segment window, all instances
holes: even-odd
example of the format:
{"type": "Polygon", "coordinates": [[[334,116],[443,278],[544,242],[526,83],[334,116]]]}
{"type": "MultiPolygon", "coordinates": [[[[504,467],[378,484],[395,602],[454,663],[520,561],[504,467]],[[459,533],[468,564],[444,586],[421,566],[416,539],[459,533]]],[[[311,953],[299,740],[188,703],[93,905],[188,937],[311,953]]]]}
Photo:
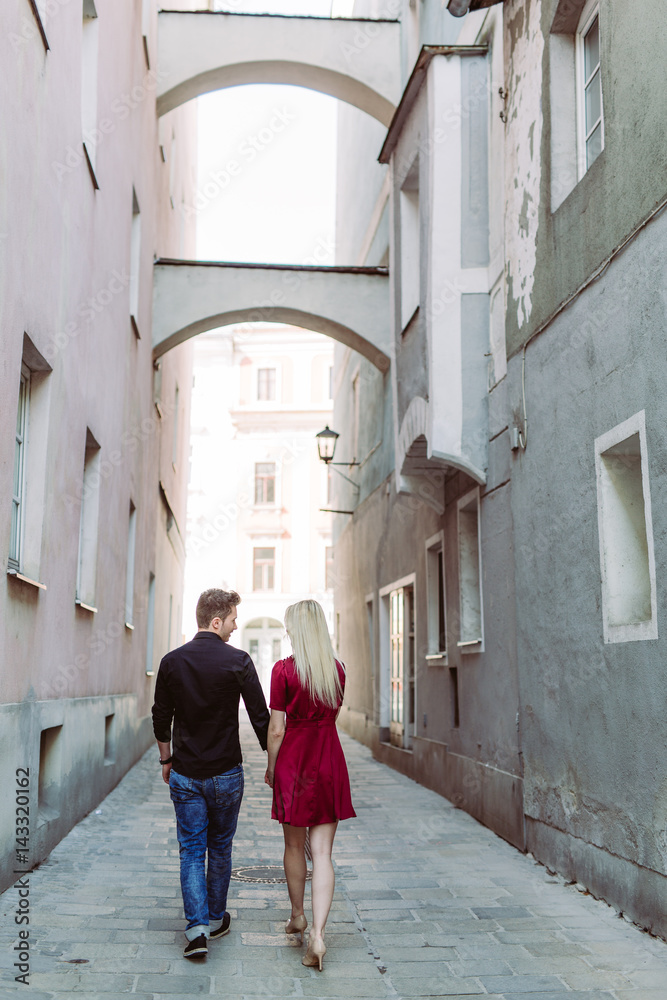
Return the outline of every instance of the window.
{"type": "Polygon", "coordinates": [[[126,570],[125,618],[125,625],[131,628],[133,627],[134,601],[134,583],[135,561],[136,539],[136,508],[130,500],[129,511],[128,536],[126,570]]]}
{"type": "Polygon", "coordinates": [[[40,736],[40,746],[38,788],[38,821],[40,825],[51,820],[58,818],[60,810],[60,795],[62,743],[62,724],[41,730],[40,736]]]}
{"type": "Polygon", "coordinates": [[[142,35],[146,65],[150,70],[149,47],[149,37],[150,31],[153,0],[142,0],[142,35]]]}
{"type": "Polygon", "coordinates": [[[76,589],[76,603],[87,611],[95,612],[96,576],[97,564],[100,478],[99,468],[100,462],[100,446],[87,428],[81,501],[78,570],[76,589]]]}
{"type": "Polygon", "coordinates": [[[25,472],[28,420],[28,410],[30,394],[30,371],[24,363],[21,370],[16,428],[12,506],[11,528],[9,558],[9,568],[18,571],[22,568],[23,544],[23,534],[25,499],[25,472]]]}
{"type": "MultiPolygon", "coordinates": [[[[45,503],[48,488],[47,475],[47,459],[49,428],[50,366],[26,334],[24,334],[22,359],[18,378],[19,386],[16,415],[11,506],[10,534],[7,569],[9,574],[45,590],[45,585],[39,583],[45,503]]],[[[79,497],[64,496],[64,503],[78,505],[79,497]]]]}
{"type": "Polygon", "coordinates": [[[274,638],[272,641],[272,655],[274,663],[278,661],[281,657],[282,647],[282,643],[280,638],[274,638]]]}
{"type": "Polygon", "coordinates": [[[450,719],[452,728],[459,728],[460,724],[459,697],[458,668],[454,667],[449,667],[450,689],[450,719]]]}
{"type": "Polygon", "coordinates": [[[114,764],[116,757],[116,735],[115,714],[110,714],[105,717],[104,763],[106,765],[114,764]]]}
{"type": "Polygon", "coordinates": [[[255,504],[275,504],[275,498],[276,464],[269,462],[255,463],[255,504]]]}
{"type": "Polygon", "coordinates": [[[169,599],[168,621],[167,628],[167,641],[166,646],[167,652],[171,650],[172,623],[173,615],[173,595],[170,594],[169,599]]]}
{"type": "Polygon", "coordinates": [[[360,371],[358,367],[352,378],[352,404],[353,432],[352,436],[353,446],[353,455],[355,462],[360,451],[360,371]]]}
{"type": "Polygon", "coordinates": [[[177,463],[179,442],[179,388],[176,384],[174,392],[173,434],[172,441],[172,465],[175,469],[177,463]]]}
{"type": "Polygon", "coordinates": [[[481,572],[480,568],[481,558],[479,531],[479,494],[476,490],[460,500],[458,506],[459,579],[460,601],[460,639],[457,644],[463,652],[482,652],[483,646],[481,572]]]}
{"type": "Polygon", "coordinates": [[[604,133],[601,84],[600,57],[599,4],[587,4],[581,18],[577,35],[577,86],[579,137],[579,172],[582,177],[602,151],[604,143],[604,133]]]}
{"type": "Polygon", "coordinates": [[[253,591],[265,591],[274,589],[275,563],[275,548],[271,547],[257,547],[253,549],[253,591]]]}
{"type": "Polygon", "coordinates": [[[414,625],[414,587],[404,586],[391,591],[389,595],[390,639],[390,742],[401,747],[410,747],[415,715],[415,684],[414,661],[415,636],[414,625]]]}
{"type": "Polygon", "coordinates": [[[259,652],[259,639],[249,639],[249,654],[254,663],[258,660],[259,652]]]}
{"type": "Polygon", "coordinates": [[[276,368],[258,368],[257,397],[258,401],[275,401],[276,397],[276,368]]]}
{"type": "Polygon", "coordinates": [[[132,214],[130,260],[130,313],[131,321],[135,335],[139,338],[140,336],[138,319],[139,315],[140,261],[141,251],[141,220],[140,211],[135,189],[133,187],[132,196],[132,214]]]}
{"type": "Polygon", "coordinates": [[[644,410],[617,427],[598,438],[595,442],[604,642],[608,643],[658,638],[655,563],[644,410]]]}
{"type": "Polygon", "coordinates": [[[426,541],[427,608],[427,659],[443,659],[446,655],[446,615],[444,549],[444,536],[442,531],[426,541]]]}
{"type": "Polygon", "coordinates": [[[153,655],[154,657],[154,633],[155,611],[155,574],[151,572],[149,575],[147,617],[147,635],[146,658],[145,672],[147,676],[153,676],[154,672],[153,655]]]}
{"type": "Polygon", "coordinates": [[[420,298],[420,217],[419,194],[419,156],[414,161],[402,185],[399,196],[400,218],[400,283],[401,305],[401,328],[405,331],[419,306],[420,298]]]}
{"type": "Polygon", "coordinates": [[[334,586],[334,551],[333,546],[325,546],[325,590],[333,590],[334,586]]]}
{"type": "Polygon", "coordinates": [[[98,56],[98,19],[94,0],[83,0],[82,52],[81,61],[82,82],[81,93],[81,104],[83,144],[96,188],[97,182],[93,173],[96,160],[96,149],[98,140],[97,123],[98,56]]]}

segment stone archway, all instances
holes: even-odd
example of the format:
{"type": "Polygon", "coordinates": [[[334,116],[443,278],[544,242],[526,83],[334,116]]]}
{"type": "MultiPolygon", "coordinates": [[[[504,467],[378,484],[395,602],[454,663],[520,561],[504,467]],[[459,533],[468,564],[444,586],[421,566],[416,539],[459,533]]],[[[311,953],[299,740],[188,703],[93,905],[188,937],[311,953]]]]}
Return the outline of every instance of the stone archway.
{"type": "Polygon", "coordinates": [[[388,371],[391,357],[388,270],[384,268],[298,266],[157,260],[154,266],[153,353],[156,358],[188,339],[210,329],[242,322],[278,322],[294,325],[325,334],[362,354],[382,372],[388,371]]]}
{"type": "Polygon", "coordinates": [[[247,84],[267,83],[296,85],[328,94],[359,108],[389,126],[400,97],[400,22],[390,20],[350,19],[271,15],[232,14],[206,11],[190,12],[160,11],[158,21],[158,114],[162,115],[191,99],[210,91],[247,84]]]}

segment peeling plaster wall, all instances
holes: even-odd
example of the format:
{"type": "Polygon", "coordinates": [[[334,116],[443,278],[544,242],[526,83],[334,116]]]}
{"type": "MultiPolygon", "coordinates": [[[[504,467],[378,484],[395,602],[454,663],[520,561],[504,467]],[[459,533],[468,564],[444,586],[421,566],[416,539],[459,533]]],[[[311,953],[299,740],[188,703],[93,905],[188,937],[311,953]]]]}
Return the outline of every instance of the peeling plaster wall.
{"type": "Polygon", "coordinates": [[[542,9],[541,0],[510,0],[505,6],[505,47],[508,54],[505,87],[509,91],[506,109],[508,119],[505,138],[506,143],[505,174],[508,180],[505,206],[507,311],[520,329],[529,321],[532,311],[532,299],[536,265],[542,168],[542,60],[544,48],[541,19],[542,9]]]}

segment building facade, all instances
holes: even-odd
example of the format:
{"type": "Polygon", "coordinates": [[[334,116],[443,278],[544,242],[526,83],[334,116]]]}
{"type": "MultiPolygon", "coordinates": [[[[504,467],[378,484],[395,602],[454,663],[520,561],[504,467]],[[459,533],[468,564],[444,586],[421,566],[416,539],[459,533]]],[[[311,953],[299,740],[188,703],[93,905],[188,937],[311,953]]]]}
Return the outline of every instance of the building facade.
{"type": "Polygon", "coordinates": [[[27,787],[26,825],[15,828],[15,809],[4,809],[0,821],[1,889],[14,882],[12,870],[36,864],[111,789],[151,742],[150,711],[155,671],[162,655],[176,639],[183,580],[191,345],[180,347],[154,367],[151,350],[153,254],[188,256],[194,251],[194,230],[178,207],[192,198],[197,128],[191,108],[180,108],[157,121],[157,5],[147,0],[123,3],[10,0],[1,10],[2,100],[5,111],[0,160],[0,402],[3,432],[0,438],[0,552],[4,571],[0,597],[0,747],[2,800],[14,802],[17,775],[27,787]]]}
{"type": "MultiPolygon", "coordinates": [[[[665,935],[666,844],[664,673],[665,592],[660,583],[664,561],[661,363],[665,315],[665,175],[665,118],[657,46],[667,14],[659,4],[649,4],[640,25],[622,2],[508,0],[503,4],[449,3],[467,16],[455,18],[437,2],[405,3],[391,13],[401,18],[402,95],[389,129],[347,106],[339,114],[338,261],[390,267],[392,365],[385,375],[341,344],[336,347],[334,424],[343,447],[362,460],[343,504],[355,511],[334,521],[338,648],[351,669],[341,724],[381,759],[445,795],[514,844],[611,903],[645,927],[665,935]]],[[[354,16],[380,17],[387,5],[357,1],[354,16]]]]}
{"type": "Polygon", "coordinates": [[[284,638],[283,616],[287,605],[310,596],[321,602],[331,627],[333,622],[331,514],[324,512],[334,495],[327,468],[318,460],[315,436],[331,420],[333,348],[330,339],[292,326],[248,324],[202,334],[195,343],[185,609],[184,634],[194,629],[194,609],[199,592],[209,585],[238,590],[243,599],[238,609],[238,629],[231,641],[251,654],[268,696],[272,664],[291,648],[284,638]]]}

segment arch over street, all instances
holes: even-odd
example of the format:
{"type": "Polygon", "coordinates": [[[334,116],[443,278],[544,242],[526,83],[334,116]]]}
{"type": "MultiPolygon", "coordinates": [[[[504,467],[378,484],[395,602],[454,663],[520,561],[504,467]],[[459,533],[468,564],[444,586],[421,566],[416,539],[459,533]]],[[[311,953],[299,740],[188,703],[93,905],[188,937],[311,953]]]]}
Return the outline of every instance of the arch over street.
{"type": "Polygon", "coordinates": [[[188,339],[210,329],[242,322],[283,322],[325,334],[353,349],[368,359],[383,373],[390,365],[389,281],[387,268],[246,264],[159,259],[154,264],[153,351],[156,358],[188,339]]]}
{"type": "Polygon", "coordinates": [[[327,94],[358,107],[388,126],[400,97],[400,23],[392,20],[340,19],[300,16],[237,14],[204,11],[192,12],[161,11],[158,16],[158,83],[157,106],[159,116],[204,93],[233,86],[264,83],[297,85],[327,94]]]}

